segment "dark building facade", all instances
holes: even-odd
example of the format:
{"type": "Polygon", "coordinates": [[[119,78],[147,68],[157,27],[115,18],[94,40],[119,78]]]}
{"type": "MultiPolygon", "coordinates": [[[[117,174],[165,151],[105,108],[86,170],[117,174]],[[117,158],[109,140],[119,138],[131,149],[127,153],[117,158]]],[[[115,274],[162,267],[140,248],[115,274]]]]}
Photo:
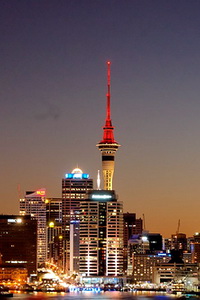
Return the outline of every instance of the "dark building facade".
{"type": "Polygon", "coordinates": [[[62,233],[62,198],[46,198],[45,202],[46,206],[46,210],[47,232],[47,256],[48,262],[55,264],[59,267],[62,267],[62,250],[63,246],[62,244],[63,240],[62,233]]]}
{"type": "Polygon", "coordinates": [[[46,198],[45,202],[46,206],[46,218],[47,224],[51,223],[49,222],[62,223],[62,198],[46,198]]]}
{"type": "Polygon", "coordinates": [[[186,234],[182,233],[175,233],[177,234],[172,234],[171,239],[171,249],[173,249],[185,251],[187,250],[187,241],[186,234]]]}
{"type": "Polygon", "coordinates": [[[37,269],[37,221],[31,219],[31,216],[6,215],[0,215],[0,245],[1,265],[8,266],[16,266],[23,267],[27,268],[29,275],[35,273],[37,269]]]}
{"type": "Polygon", "coordinates": [[[123,214],[124,233],[124,266],[123,268],[125,273],[127,273],[128,261],[128,242],[130,238],[134,235],[138,234],[142,234],[143,226],[143,222],[141,218],[137,219],[136,218],[136,214],[134,213],[128,213],[128,212],[123,214]]]}
{"type": "Polygon", "coordinates": [[[191,239],[190,237],[189,244],[189,249],[191,253],[192,257],[192,263],[200,263],[200,233],[198,232],[197,231],[191,239]]]}
{"type": "Polygon", "coordinates": [[[156,251],[161,251],[163,250],[163,246],[162,235],[161,235],[158,233],[148,233],[147,236],[149,243],[149,249],[151,253],[152,253],[156,251]]]}
{"type": "Polygon", "coordinates": [[[143,223],[141,218],[137,219],[136,218],[136,214],[134,213],[128,213],[128,212],[123,214],[124,224],[124,245],[128,245],[128,241],[131,237],[133,235],[138,234],[142,234],[143,227],[143,223]]]}

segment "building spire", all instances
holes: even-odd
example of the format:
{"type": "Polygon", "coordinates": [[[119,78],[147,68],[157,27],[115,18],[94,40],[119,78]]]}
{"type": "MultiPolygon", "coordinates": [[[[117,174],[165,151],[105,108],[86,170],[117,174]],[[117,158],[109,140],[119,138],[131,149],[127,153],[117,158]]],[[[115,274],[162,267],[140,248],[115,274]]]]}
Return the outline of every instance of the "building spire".
{"type": "Polygon", "coordinates": [[[107,109],[106,114],[107,112],[106,117],[106,123],[110,121],[111,123],[110,112],[110,66],[111,64],[109,60],[107,63],[107,89],[108,87],[107,94],[107,109]]]}
{"type": "Polygon", "coordinates": [[[100,179],[101,181],[100,176],[100,170],[98,170],[97,179],[97,190],[100,190],[100,179]]]}
{"type": "Polygon", "coordinates": [[[111,100],[110,87],[110,67],[111,63],[109,60],[107,63],[107,99],[106,112],[106,116],[105,125],[103,128],[103,140],[99,142],[102,143],[117,143],[114,139],[114,127],[112,126],[111,113],[110,98],[111,100]]]}

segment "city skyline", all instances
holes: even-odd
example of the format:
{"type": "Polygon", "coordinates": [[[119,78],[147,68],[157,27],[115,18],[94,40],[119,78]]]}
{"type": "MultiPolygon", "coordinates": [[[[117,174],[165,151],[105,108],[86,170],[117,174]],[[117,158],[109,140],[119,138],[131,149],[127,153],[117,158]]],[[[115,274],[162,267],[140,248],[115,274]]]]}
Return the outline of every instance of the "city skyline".
{"type": "Polygon", "coordinates": [[[105,3],[98,1],[36,1],[9,3],[3,0],[0,4],[1,23],[0,38],[2,46],[0,59],[1,101],[0,119],[1,141],[0,153],[1,159],[0,212],[6,214],[19,214],[19,198],[23,198],[26,190],[35,190],[45,187],[47,191],[47,197],[61,197],[61,182],[64,175],[78,166],[94,180],[94,188],[98,169],[102,169],[100,154],[95,146],[102,137],[102,130],[105,120],[106,88],[106,61],[110,60],[112,64],[111,93],[112,120],[115,127],[115,138],[122,146],[117,153],[113,186],[124,205],[124,212],[136,213],[138,217],[145,215],[146,229],[152,232],[159,232],[167,237],[176,232],[178,220],[181,220],[180,231],[190,236],[200,229],[197,212],[199,203],[200,147],[199,131],[200,125],[200,84],[199,34],[200,22],[199,17],[200,3],[194,0],[190,1],[128,1],[124,2],[111,0],[105,3]]]}

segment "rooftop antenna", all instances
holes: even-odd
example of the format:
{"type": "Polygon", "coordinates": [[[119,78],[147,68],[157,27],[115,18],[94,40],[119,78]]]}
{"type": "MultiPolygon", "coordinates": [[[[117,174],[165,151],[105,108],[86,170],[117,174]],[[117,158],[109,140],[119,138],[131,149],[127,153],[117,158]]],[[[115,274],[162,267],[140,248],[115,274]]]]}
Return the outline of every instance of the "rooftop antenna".
{"type": "Polygon", "coordinates": [[[145,219],[145,215],[143,213],[143,230],[146,231],[145,219]]]}
{"type": "Polygon", "coordinates": [[[17,187],[18,195],[19,199],[23,198],[22,197],[21,189],[21,185],[19,183],[17,187]]]}
{"type": "Polygon", "coordinates": [[[97,179],[97,190],[100,190],[100,170],[98,170],[97,179]]]}
{"type": "Polygon", "coordinates": [[[176,229],[176,235],[180,234],[179,233],[180,227],[180,218],[178,221],[177,231],[176,229]]]}

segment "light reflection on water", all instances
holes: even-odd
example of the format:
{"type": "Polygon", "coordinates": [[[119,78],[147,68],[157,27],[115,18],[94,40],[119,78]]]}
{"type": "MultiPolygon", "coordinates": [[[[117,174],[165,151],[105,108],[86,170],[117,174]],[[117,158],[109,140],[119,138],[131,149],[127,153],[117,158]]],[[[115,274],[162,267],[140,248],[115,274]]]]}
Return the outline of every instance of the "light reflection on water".
{"type": "Polygon", "coordinates": [[[94,293],[90,292],[78,293],[72,293],[61,295],[55,294],[51,294],[39,293],[34,295],[32,294],[14,294],[14,298],[10,298],[12,299],[19,300],[21,299],[26,300],[48,300],[46,299],[55,300],[91,300],[95,298],[97,300],[109,300],[113,299],[124,300],[169,300],[176,299],[176,297],[171,297],[166,295],[147,293],[146,294],[142,293],[134,293],[116,292],[112,292],[94,293]]]}

